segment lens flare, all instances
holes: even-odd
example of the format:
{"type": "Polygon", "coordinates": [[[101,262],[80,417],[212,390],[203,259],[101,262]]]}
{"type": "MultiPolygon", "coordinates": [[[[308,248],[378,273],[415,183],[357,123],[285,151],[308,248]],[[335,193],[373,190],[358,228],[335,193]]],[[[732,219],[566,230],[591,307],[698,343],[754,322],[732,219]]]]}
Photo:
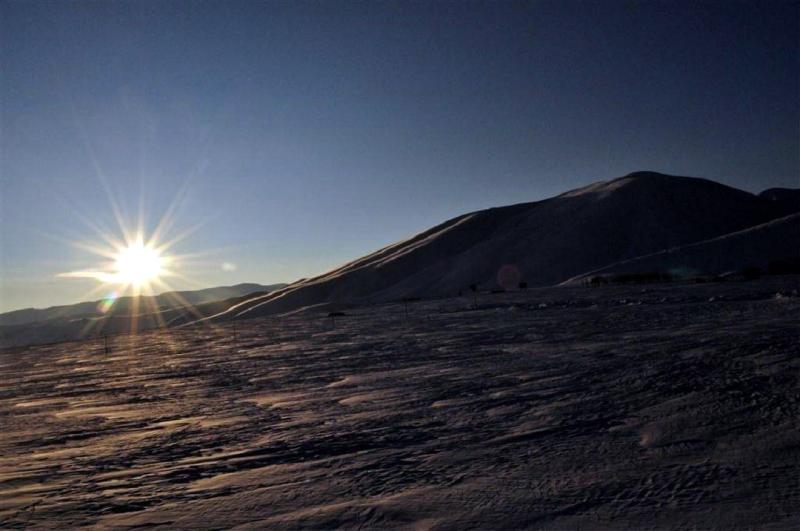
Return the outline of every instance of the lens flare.
{"type": "Polygon", "coordinates": [[[97,311],[102,314],[106,313],[112,308],[118,297],[117,291],[111,291],[108,295],[99,302],[97,306],[97,311]]]}

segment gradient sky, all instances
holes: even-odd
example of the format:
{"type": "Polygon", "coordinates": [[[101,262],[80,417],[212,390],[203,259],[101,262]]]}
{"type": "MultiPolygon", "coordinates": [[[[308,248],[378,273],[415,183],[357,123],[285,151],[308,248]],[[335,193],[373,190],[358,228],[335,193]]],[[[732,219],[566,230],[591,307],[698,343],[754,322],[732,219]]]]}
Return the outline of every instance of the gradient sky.
{"type": "Polygon", "coordinates": [[[0,232],[0,311],[82,301],[94,280],[56,278],[57,273],[90,267],[98,259],[68,242],[98,240],[83,220],[115,228],[109,195],[132,222],[136,217],[141,197],[150,229],[176,197],[182,198],[174,218],[174,231],[202,225],[173,249],[178,253],[203,253],[185,273],[193,283],[173,282],[179,289],[250,282],[270,283],[308,277],[469,210],[541,199],[581,185],[644,169],[709,178],[754,192],[773,186],[800,187],[800,125],[797,3],[675,2],[380,3],[332,2],[2,2],[0,6],[2,50],[0,232]]]}

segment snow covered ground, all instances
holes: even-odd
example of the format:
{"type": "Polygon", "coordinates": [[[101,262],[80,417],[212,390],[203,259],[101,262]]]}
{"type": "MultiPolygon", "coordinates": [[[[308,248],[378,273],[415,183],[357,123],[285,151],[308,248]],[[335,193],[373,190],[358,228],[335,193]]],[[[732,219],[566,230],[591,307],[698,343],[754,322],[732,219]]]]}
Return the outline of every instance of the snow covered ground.
{"type": "Polygon", "coordinates": [[[743,283],[535,289],[524,293],[479,295],[475,311],[470,298],[387,305],[351,309],[335,320],[315,313],[241,321],[208,328],[185,328],[113,338],[109,355],[98,340],[8,350],[0,353],[0,528],[136,527],[211,529],[316,528],[408,529],[525,528],[797,528],[800,524],[800,300],[797,276],[743,283]]]}

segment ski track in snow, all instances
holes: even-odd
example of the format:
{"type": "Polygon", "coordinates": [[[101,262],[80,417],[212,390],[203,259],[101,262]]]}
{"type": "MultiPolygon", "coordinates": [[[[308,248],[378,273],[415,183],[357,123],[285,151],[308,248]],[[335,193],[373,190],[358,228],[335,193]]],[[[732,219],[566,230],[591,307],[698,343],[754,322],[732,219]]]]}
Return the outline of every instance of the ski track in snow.
{"type": "Polygon", "coordinates": [[[0,528],[147,527],[206,529],[321,528],[375,529],[664,528],[797,528],[800,503],[800,382],[800,301],[797,276],[737,284],[544,289],[512,294],[479,295],[479,309],[471,310],[472,297],[411,303],[407,317],[403,304],[356,308],[335,321],[313,314],[239,321],[218,326],[176,329],[115,338],[109,355],[99,340],[12,349],[0,353],[0,528]]]}

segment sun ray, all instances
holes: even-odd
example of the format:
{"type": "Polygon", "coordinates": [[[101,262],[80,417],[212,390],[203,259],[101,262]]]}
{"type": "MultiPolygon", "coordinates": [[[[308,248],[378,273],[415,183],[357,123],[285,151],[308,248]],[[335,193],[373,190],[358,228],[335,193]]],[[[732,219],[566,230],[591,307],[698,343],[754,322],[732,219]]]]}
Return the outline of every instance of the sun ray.
{"type": "Polygon", "coordinates": [[[205,223],[201,222],[179,233],[170,239],[163,242],[164,243],[156,244],[157,240],[154,235],[148,242],[149,245],[154,245],[159,252],[163,251],[170,248],[184,240],[195,233],[202,228],[205,223]]]}
{"type": "Polygon", "coordinates": [[[74,208],[75,214],[96,237],[93,241],[66,237],[63,241],[101,259],[90,266],[55,274],[58,278],[73,279],[92,279],[98,284],[89,291],[88,297],[96,297],[101,294],[97,306],[97,315],[88,319],[83,327],[81,337],[98,336],[104,333],[135,335],[153,327],[162,328],[198,321],[214,330],[217,326],[206,321],[208,311],[204,312],[175,291],[176,284],[191,290],[207,286],[186,273],[208,267],[215,268],[220,264],[210,259],[213,254],[234,252],[233,248],[214,249],[178,254],[173,252],[174,247],[194,235],[208,223],[208,218],[180,231],[175,231],[178,214],[189,192],[187,179],[153,226],[145,222],[148,214],[143,188],[138,202],[133,205],[138,216],[131,224],[126,221],[123,210],[109,189],[107,180],[93,151],[93,147],[83,131],[87,151],[99,182],[107,197],[114,220],[105,226],[85,211],[74,208]],[[106,226],[115,227],[109,231],[106,226]]]}
{"type": "MultiPolygon", "coordinates": [[[[175,262],[168,253],[169,245],[160,245],[152,238],[147,239],[139,230],[134,234],[121,223],[122,240],[96,228],[108,246],[91,242],[75,241],[70,242],[73,246],[106,259],[90,269],[63,272],[55,275],[60,278],[90,278],[100,283],[89,292],[90,297],[108,288],[113,288],[114,298],[98,310],[105,315],[89,320],[83,328],[81,335],[98,334],[116,319],[125,318],[129,321],[129,333],[136,334],[140,328],[145,328],[152,324],[149,319],[139,314],[143,311],[153,314],[152,318],[161,326],[165,325],[154,296],[154,287],[163,287],[171,289],[165,279],[176,275],[172,267],[175,262]],[[118,296],[130,296],[129,304],[122,307],[122,312],[117,311],[118,296]]],[[[144,227],[143,222],[139,222],[137,227],[144,227]]]]}
{"type": "Polygon", "coordinates": [[[184,202],[189,190],[189,181],[187,180],[181,187],[178,192],[172,200],[156,226],[148,243],[157,242],[163,239],[163,235],[171,228],[174,223],[177,212],[184,202]]]}

